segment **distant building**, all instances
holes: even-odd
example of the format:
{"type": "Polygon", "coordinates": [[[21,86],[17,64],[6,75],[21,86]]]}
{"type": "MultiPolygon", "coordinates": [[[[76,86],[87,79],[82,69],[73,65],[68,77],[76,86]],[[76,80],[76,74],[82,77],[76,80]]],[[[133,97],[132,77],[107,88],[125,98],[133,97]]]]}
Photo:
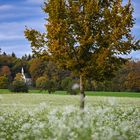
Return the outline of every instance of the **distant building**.
{"type": "Polygon", "coordinates": [[[23,78],[26,84],[26,77],[25,76],[23,67],[22,66],[21,73],[23,78]]]}
{"type": "Polygon", "coordinates": [[[21,73],[24,80],[27,85],[32,85],[32,81],[31,78],[27,77],[25,73],[24,74],[24,70],[22,66],[21,73]]]}

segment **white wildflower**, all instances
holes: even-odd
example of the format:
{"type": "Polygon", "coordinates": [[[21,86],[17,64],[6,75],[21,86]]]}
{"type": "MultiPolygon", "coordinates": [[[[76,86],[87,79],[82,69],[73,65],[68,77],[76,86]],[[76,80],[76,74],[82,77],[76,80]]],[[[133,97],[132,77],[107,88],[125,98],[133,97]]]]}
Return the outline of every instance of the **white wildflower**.
{"type": "Polygon", "coordinates": [[[108,101],[109,105],[113,106],[117,105],[117,99],[115,97],[112,97],[108,98],[108,101]]]}
{"type": "Polygon", "coordinates": [[[32,126],[31,125],[30,123],[27,123],[23,124],[23,125],[21,129],[24,130],[28,129],[32,126]]]}

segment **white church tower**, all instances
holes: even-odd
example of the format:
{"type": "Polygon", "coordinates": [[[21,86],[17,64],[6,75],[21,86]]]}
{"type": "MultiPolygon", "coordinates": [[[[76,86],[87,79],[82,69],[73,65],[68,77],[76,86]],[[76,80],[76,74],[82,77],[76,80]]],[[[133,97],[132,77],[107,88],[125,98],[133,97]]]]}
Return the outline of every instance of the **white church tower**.
{"type": "Polygon", "coordinates": [[[26,84],[26,77],[25,76],[23,67],[22,66],[21,73],[23,78],[26,84]]]}

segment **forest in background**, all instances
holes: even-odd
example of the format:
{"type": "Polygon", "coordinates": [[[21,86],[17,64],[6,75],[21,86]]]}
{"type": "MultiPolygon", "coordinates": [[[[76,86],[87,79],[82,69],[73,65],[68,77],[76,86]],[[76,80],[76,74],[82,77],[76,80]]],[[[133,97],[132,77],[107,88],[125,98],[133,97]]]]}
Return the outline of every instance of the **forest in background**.
{"type": "MultiPolygon", "coordinates": [[[[71,88],[74,83],[78,83],[79,80],[78,77],[68,70],[64,70],[57,67],[53,62],[39,58],[34,57],[31,55],[25,55],[18,59],[14,53],[10,54],[6,54],[5,52],[1,52],[0,55],[0,88],[9,88],[10,83],[11,84],[18,73],[21,73],[21,70],[23,67],[26,78],[31,79],[32,83],[28,86],[31,88],[39,89],[40,88],[37,84],[41,81],[45,81],[52,85],[55,90],[65,90],[69,92],[67,93],[71,93],[71,88]]],[[[125,64],[121,66],[117,72],[114,72],[114,77],[112,78],[107,79],[98,81],[94,80],[93,76],[91,76],[95,73],[91,73],[90,77],[88,77],[84,80],[85,86],[85,90],[90,91],[130,91],[139,92],[140,90],[140,61],[128,60],[125,64]]],[[[47,86],[45,90],[49,90],[47,88],[47,86]]]]}

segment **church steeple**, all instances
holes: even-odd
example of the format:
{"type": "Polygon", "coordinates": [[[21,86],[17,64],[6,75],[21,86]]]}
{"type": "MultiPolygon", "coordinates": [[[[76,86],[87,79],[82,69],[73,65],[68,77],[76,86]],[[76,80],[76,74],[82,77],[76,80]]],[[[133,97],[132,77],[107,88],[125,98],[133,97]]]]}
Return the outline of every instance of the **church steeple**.
{"type": "Polygon", "coordinates": [[[23,67],[22,66],[21,73],[23,78],[26,84],[26,77],[25,76],[23,67]]]}

